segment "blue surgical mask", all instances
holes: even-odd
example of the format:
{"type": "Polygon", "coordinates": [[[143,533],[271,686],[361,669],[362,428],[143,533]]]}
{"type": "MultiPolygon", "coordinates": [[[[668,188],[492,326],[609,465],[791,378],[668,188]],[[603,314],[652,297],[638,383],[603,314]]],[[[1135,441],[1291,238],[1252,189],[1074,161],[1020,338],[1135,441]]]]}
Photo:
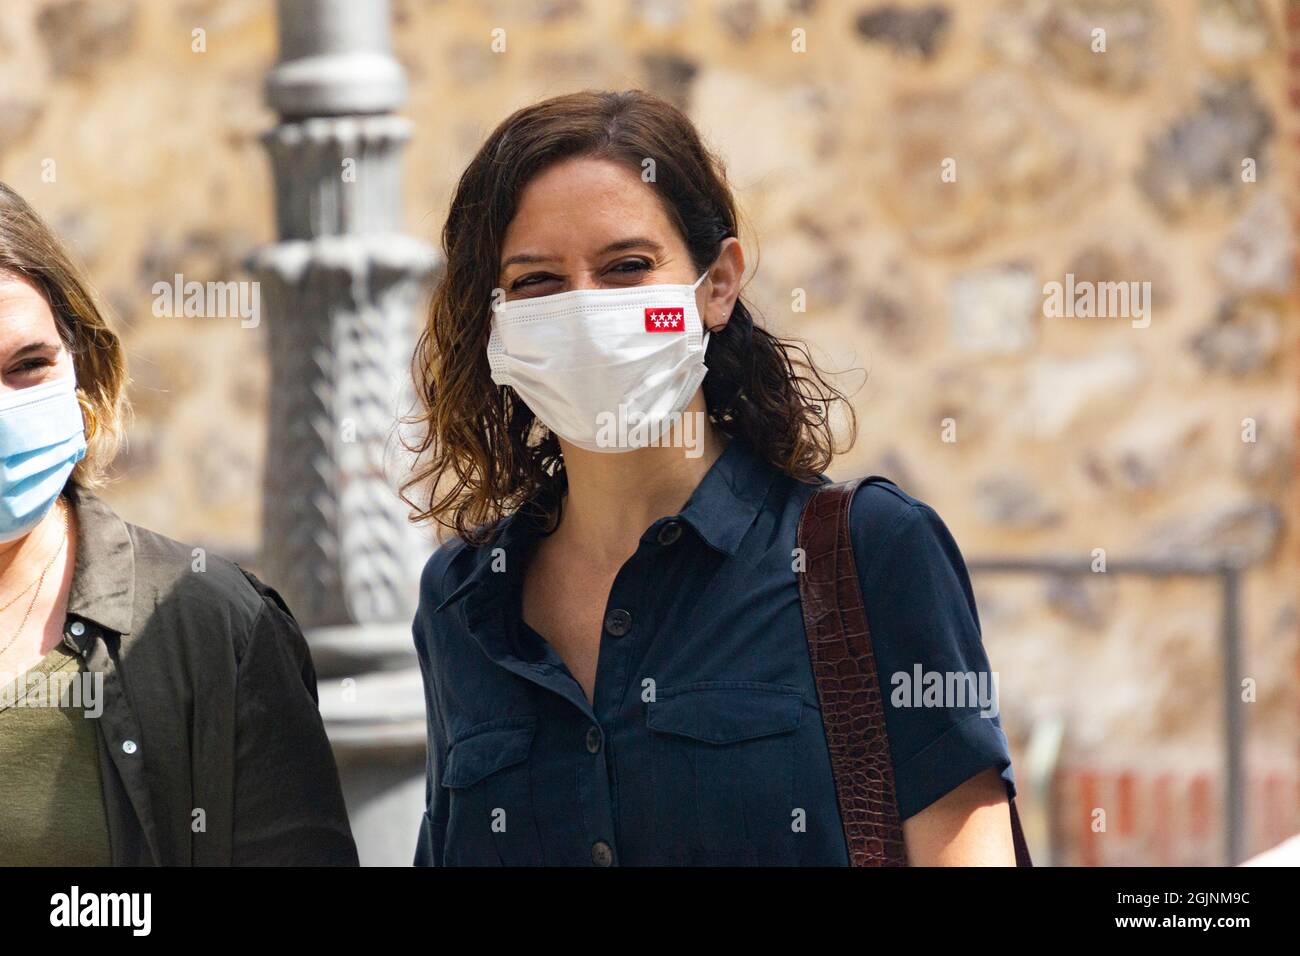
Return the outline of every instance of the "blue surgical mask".
{"type": "Polygon", "coordinates": [[[74,467],[87,453],[81,407],[77,399],[75,379],[70,375],[64,378],[0,395],[0,542],[13,541],[28,533],[45,517],[63,489],[74,467]]]}

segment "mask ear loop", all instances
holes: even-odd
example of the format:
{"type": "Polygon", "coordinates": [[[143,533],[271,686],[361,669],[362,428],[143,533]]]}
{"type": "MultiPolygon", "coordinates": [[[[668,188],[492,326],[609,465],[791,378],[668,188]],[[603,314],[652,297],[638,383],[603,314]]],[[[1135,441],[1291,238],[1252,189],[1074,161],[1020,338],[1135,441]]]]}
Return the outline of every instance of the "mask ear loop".
{"type": "MultiPolygon", "coordinates": [[[[700,321],[702,334],[701,345],[701,354],[707,351],[707,347],[710,331],[705,324],[703,316],[701,316],[700,321]]],[[[691,286],[692,293],[697,290],[708,274],[707,268],[691,286]]]]}

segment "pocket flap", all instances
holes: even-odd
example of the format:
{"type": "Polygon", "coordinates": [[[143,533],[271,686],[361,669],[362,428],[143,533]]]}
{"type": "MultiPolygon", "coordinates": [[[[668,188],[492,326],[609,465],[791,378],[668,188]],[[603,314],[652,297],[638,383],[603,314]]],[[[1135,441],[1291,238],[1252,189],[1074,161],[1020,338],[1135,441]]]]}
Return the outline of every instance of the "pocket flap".
{"type": "Polygon", "coordinates": [[[521,725],[517,720],[505,726],[501,724],[474,731],[451,746],[441,784],[449,788],[469,787],[491,774],[523,761],[528,757],[535,730],[535,718],[528,718],[528,722],[521,725]]]}
{"type": "Polygon", "coordinates": [[[661,690],[657,700],[648,704],[646,721],[649,730],[681,736],[713,744],[725,744],[792,731],[798,726],[802,709],[802,697],[798,690],[778,685],[747,683],[707,683],[661,690]]]}

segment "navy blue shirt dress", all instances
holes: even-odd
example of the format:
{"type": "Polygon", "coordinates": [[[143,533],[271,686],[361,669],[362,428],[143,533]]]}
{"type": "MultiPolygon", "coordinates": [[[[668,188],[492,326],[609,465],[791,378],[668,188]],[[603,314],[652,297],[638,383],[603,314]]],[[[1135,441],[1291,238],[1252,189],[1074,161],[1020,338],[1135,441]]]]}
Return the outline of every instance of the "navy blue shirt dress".
{"type": "MultiPolygon", "coordinates": [[[[802,619],[795,557],[797,521],[814,487],[788,477],[761,459],[743,439],[732,439],[680,512],[654,521],[617,575],[608,598],[592,705],[548,642],[520,620],[522,574],[537,527],[521,512],[502,520],[497,538],[477,549],[458,539],[439,548],[425,566],[413,635],[423,673],[428,720],[428,781],[415,859],[416,865],[847,865],[848,859],[802,619]]],[[[977,773],[995,767],[1015,795],[1008,745],[995,710],[973,700],[925,698],[914,686],[916,676],[934,673],[989,678],[972,589],[958,548],[937,513],[889,483],[867,483],[858,490],[849,520],[884,700],[900,815],[911,817],[977,773]]]]}

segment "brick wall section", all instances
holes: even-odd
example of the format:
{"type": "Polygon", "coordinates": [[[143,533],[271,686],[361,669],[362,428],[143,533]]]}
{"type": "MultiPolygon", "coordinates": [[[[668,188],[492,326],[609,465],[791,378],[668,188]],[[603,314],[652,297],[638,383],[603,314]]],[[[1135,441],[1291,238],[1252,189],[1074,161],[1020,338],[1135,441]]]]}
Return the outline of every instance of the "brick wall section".
{"type": "MultiPolygon", "coordinates": [[[[1060,855],[1057,864],[1073,866],[1217,866],[1223,863],[1222,818],[1222,781],[1216,772],[1149,772],[1137,767],[1079,767],[1062,770],[1055,783],[1056,818],[1052,822],[1053,839],[1060,855]],[[1098,810],[1104,811],[1104,829],[1094,829],[1098,810]]],[[[1300,785],[1289,772],[1265,772],[1248,775],[1246,810],[1249,831],[1244,845],[1247,857],[1269,849],[1300,830],[1300,785]]],[[[1046,848],[1033,847],[1038,859],[1048,863],[1046,848]]]]}

